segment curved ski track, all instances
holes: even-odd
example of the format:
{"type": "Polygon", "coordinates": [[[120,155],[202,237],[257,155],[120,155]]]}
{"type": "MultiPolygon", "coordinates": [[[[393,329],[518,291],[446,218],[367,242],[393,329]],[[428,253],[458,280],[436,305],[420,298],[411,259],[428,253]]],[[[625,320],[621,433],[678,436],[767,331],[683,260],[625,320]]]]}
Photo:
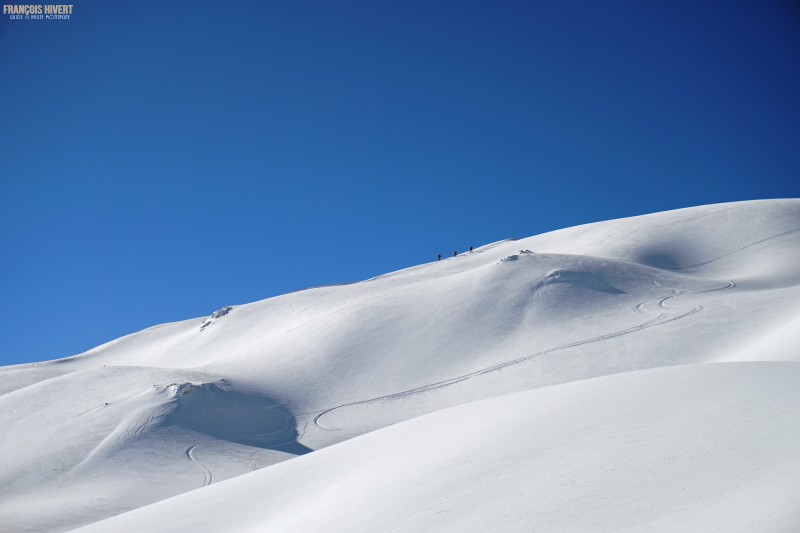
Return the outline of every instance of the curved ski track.
{"type": "Polygon", "coordinates": [[[207,486],[211,484],[213,479],[213,473],[206,465],[199,461],[194,458],[193,453],[194,449],[199,445],[195,444],[186,449],[185,454],[188,459],[192,462],[199,466],[203,470],[204,476],[204,482],[202,486],[207,486]]]}
{"type": "MultiPolygon", "coordinates": [[[[692,265],[679,266],[659,265],[650,265],[659,268],[667,270],[681,270],[695,268],[707,265],[711,263],[738,253],[754,246],[778,239],[785,236],[800,232],[800,228],[797,229],[786,231],[751,243],[732,251],[706,261],[692,265]]],[[[797,237],[792,237],[785,240],[791,240],[797,237]]]]}
{"type": "MultiPolygon", "coordinates": [[[[321,418],[330,413],[341,408],[400,398],[448,386],[482,375],[496,371],[559,351],[591,343],[610,339],[679,320],[690,316],[702,310],[703,306],[698,304],[690,310],[682,314],[665,319],[669,315],[663,311],[655,318],[635,326],[598,336],[569,343],[544,350],[519,358],[501,363],[459,376],[399,392],[373,398],[341,404],[318,412],[313,419],[313,423],[322,430],[329,431],[339,431],[339,428],[332,428],[326,427],[320,422],[321,418]]],[[[663,309],[667,309],[666,302],[685,292],[681,289],[672,289],[670,294],[658,300],[658,306],[663,309]]],[[[735,287],[735,283],[728,279],[725,286],[701,291],[691,291],[691,293],[696,294],[727,290],[735,287]]],[[[653,301],[649,300],[634,307],[640,311],[645,312],[640,306],[653,301]]]]}

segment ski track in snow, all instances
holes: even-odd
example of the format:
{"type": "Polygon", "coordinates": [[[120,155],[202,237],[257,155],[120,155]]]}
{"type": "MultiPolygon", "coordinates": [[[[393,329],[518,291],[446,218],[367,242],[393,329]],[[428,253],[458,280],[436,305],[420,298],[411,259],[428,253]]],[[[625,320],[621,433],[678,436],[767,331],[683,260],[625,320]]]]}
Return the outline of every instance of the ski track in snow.
{"type": "MultiPolygon", "coordinates": [[[[795,229],[784,232],[756,241],[732,251],[728,252],[710,260],[692,265],[680,266],[658,265],[650,265],[667,270],[681,270],[695,268],[707,265],[711,263],[738,253],[754,246],[779,239],[785,236],[800,232],[800,228],[795,229]]],[[[791,237],[785,240],[791,240],[798,237],[791,237]]]]}
{"type": "MultiPolygon", "coordinates": [[[[545,356],[555,352],[587,344],[618,337],[653,327],[662,325],[686,318],[701,311],[704,307],[699,304],[687,312],[665,319],[669,315],[663,311],[655,318],[635,326],[594,337],[558,346],[519,358],[494,365],[463,375],[395,393],[368,399],[338,405],[319,412],[313,417],[313,422],[316,426],[325,431],[338,431],[341,429],[326,427],[320,421],[325,415],[342,408],[401,398],[448,386],[482,375],[501,370],[505,368],[545,356]]],[[[680,289],[672,288],[670,294],[657,300],[658,306],[662,309],[669,309],[665,302],[687,292],[680,289]]],[[[690,291],[689,294],[699,294],[733,289],[736,285],[732,280],[726,280],[725,286],[699,291],[690,291]]],[[[640,306],[654,301],[649,300],[635,306],[639,311],[646,312],[640,306]]]]}
{"type": "Polygon", "coordinates": [[[193,452],[198,445],[195,444],[186,449],[185,454],[188,459],[192,462],[197,465],[203,470],[204,476],[204,482],[202,486],[207,486],[211,484],[213,479],[213,473],[206,465],[199,461],[194,458],[193,452]]]}
{"type": "Polygon", "coordinates": [[[257,465],[257,461],[256,456],[260,454],[260,453],[264,451],[264,449],[259,448],[254,451],[254,452],[250,454],[250,458],[252,465],[252,471],[258,470],[257,465]]]}

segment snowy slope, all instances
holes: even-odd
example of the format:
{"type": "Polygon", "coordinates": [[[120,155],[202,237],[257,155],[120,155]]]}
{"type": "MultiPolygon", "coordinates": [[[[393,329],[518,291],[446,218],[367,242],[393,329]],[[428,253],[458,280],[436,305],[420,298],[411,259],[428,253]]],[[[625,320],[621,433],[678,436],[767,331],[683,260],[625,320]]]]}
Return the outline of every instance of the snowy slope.
{"type": "Polygon", "coordinates": [[[611,376],[493,398],[426,415],[206,489],[198,490],[80,529],[81,533],[154,531],[165,524],[183,531],[610,531],[796,531],[800,526],[800,457],[796,452],[800,444],[800,363],[733,363],[680,366],[611,376]]]}
{"type": "MultiPolygon", "coordinates": [[[[797,323],[800,318],[800,200],[771,200],[707,206],[586,225],[519,240],[502,241],[453,258],[414,267],[355,284],[316,288],[241,306],[207,317],[153,327],[66,359],[0,369],[0,449],[5,459],[0,465],[0,530],[65,530],[257,469],[431,412],[477,400],[597,377],[656,367],[727,361],[799,361],[797,323]]],[[[318,452],[285,464],[302,464],[325,456],[318,452]]]]}

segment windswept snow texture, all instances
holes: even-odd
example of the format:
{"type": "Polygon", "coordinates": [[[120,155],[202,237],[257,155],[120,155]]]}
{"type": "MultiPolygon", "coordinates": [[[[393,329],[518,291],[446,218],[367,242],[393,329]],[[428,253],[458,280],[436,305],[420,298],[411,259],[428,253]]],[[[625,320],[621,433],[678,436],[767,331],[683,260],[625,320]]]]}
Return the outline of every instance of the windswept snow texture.
{"type": "Polygon", "coordinates": [[[314,288],[250,304],[224,307],[212,316],[153,327],[66,359],[0,369],[0,531],[63,531],[111,517],[86,531],[141,531],[188,527],[203,531],[549,530],[570,531],[800,531],[800,465],[796,456],[800,428],[800,200],[770,200],[706,206],[580,226],[524,239],[498,242],[461,255],[347,285],[314,288]]]}

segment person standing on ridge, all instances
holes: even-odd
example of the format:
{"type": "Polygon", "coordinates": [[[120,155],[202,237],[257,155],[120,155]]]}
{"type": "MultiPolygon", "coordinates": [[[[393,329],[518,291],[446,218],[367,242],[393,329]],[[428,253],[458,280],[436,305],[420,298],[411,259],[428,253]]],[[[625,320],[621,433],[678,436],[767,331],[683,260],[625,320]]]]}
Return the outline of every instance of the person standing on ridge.
{"type": "Polygon", "coordinates": [[[454,250],[453,258],[454,256],[455,258],[458,254],[457,250],[454,250]]]}
{"type": "Polygon", "coordinates": [[[438,254],[438,258],[437,261],[440,261],[442,257],[441,254],[438,254]]]}
{"type": "Polygon", "coordinates": [[[469,248],[469,252],[472,253],[473,251],[473,246],[470,246],[469,248]]]}

